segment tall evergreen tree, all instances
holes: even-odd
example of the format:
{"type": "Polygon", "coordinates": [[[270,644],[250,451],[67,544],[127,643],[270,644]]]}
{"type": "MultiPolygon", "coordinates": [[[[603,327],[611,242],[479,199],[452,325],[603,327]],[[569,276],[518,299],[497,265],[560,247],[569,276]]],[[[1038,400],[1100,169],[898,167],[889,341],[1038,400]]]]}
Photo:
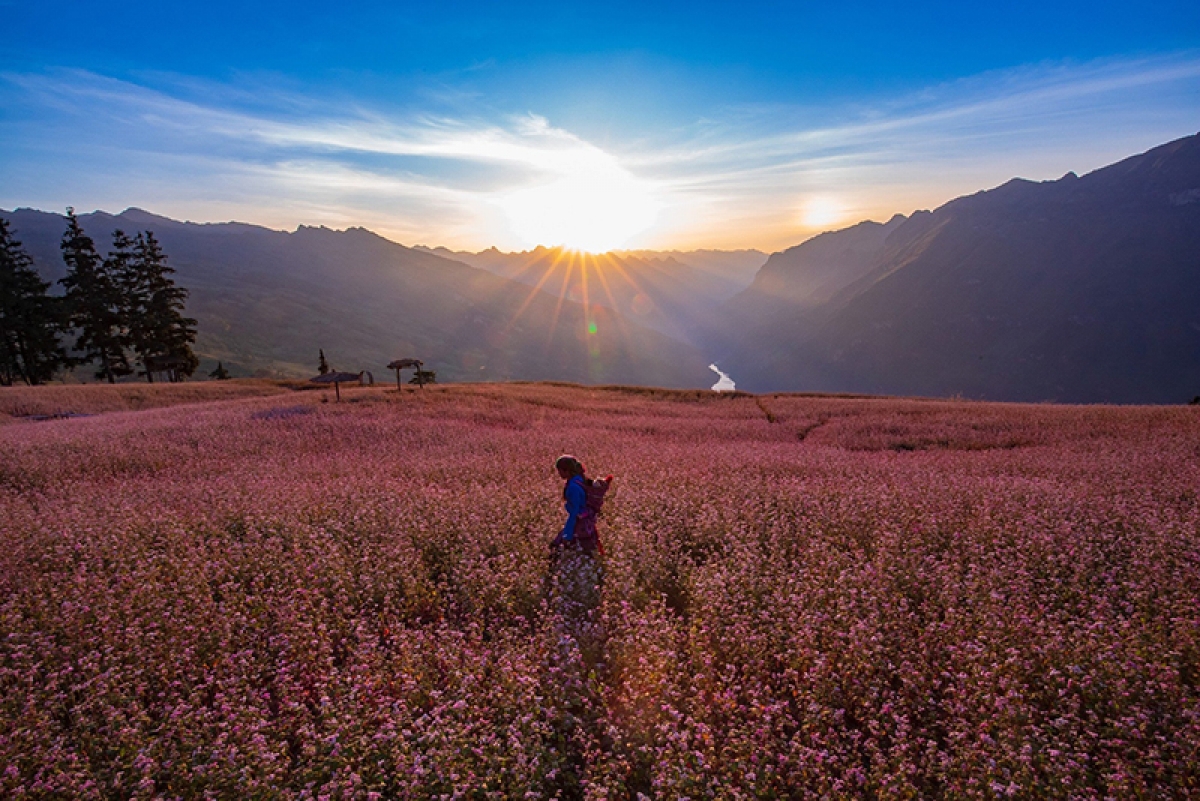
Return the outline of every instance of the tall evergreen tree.
{"type": "Polygon", "coordinates": [[[113,260],[103,261],[96,251],[93,240],[83,232],[72,208],[67,208],[68,224],[61,243],[63,257],[68,269],[67,276],[60,280],[66,289],[66,299],[70,322],[78,332],[74,348],[81,353],[83,362],[94,361],[99,363],[95,376],[114,384],[117,377],[130,374],[132,370],[125,352],[127,337],[125,329],[126,304],[118,278],[109,270],[113,260]]]}
{"type": "Polygon", "coordinates": [[[125,292],[131,343],[144,367],[149,381],[153,381],[150,361],[167,360],[174,365],[170,371],[173,377],[192,375],[200,363],[192,348],[196,338],[197,320],[183,316],[188,291],[176,285],[171,276],[175,271],[166,263],[166,256],[151,231],[137,234],[133,247],[133,255],[125,292]]]}
{"type": "Polygon", "coordinates": [[[58,369],[68,365],[69,361],[59,341],[59,335],[65,324],[63,301],[46,293],[51,283],[43,281],[33,268],[31,259],[11,233],[8,221],[0,217],[0,384],[9,386],[20,380],[32,386],[49,380],[58,369]]]}
{"type": "Polygon", "coordinates": [[[103,263],[104,271],[113,283],[116,293],[117,307],[126,346],[131,348],[135,343],[133,332],[135,319],[143,312],[147,301],[147,293],[139,272],[135,252],[135,241],[118,228],[112,235],[112,246],[103,263]]]}
{"type": "Polygon", "coordinates": [[[320,375],[325,375],[332,371],[327,361],[322,349],[319,349],[319,359],[318,370],[320,375]]]}

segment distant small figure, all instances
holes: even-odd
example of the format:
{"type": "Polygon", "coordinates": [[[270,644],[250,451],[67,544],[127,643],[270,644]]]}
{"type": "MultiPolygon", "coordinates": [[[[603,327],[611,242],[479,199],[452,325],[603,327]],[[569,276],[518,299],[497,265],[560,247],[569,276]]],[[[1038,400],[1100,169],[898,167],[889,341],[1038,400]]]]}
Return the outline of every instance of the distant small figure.
{"type": "Polygon", "coordinates": [[[572,455],[562,455],[555,461],[555,468],[558,474],[566,483],[563,491],[564,505],[568,518],[564,527],[552,543],[552,548],[559,550],[566,548],[575,548],[587,555],[604,554],[596,523],[606,495],[613,482],[613,476],[609,475],[604,479],[591,479],[586,477],[584,465],[572,455]]]}

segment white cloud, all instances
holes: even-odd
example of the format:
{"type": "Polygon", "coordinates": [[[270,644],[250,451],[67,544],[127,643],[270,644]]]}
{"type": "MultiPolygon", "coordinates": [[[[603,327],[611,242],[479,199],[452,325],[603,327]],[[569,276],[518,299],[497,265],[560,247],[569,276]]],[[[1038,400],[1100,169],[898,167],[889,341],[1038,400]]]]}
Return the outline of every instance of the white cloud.
{"type": "Polygon", "coordinates": [[[1200,128],[1200,55],[1187,53],[1155,58],[1030,66],[930,87],[914,95],[843,107],[810,108],[752,105],[707,111],[705,119],[657,144],[618,142],[606,150],[554,125],[548,116],[529,112],[485,119],[434,115],[426,111],[386,112],[349,103],[322,104],[300,94],[157,77],[143,85],[79,71],[0,75],[0,99],[7,111],[0,129],[0,205],[46,204],[109,207],[139,204],[174,214],[187,207],[282,227],[298,224],[365,224],[402,239],[462,247],[519,246],[497,206],[521,188],[561,184],[566,177],[602,173],[634,182],[664,210],[639,246],[787,246],[812,233],[803,221],[829,218],[804,214],[816,199],[846,212],[846,222],[928,207],[1013,177],[1050,178],[1072,169],[1080,173],[1200,128]]]}

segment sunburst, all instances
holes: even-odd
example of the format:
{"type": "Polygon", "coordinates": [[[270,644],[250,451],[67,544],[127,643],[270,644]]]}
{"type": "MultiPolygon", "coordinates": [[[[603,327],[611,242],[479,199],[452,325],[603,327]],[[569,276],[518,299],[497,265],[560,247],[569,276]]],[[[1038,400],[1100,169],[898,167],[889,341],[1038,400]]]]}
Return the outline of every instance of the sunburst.
{"type": "Polygon", "coordinates": [[[503,197],[500,202],[513,232],[530,246],[556,246],[596,254],[624,246],[630,239],[654,225],[662,206],[651,185],[628,172],[613,157],[597,152],[562,166],[552,180],[515,191],[503,197]]]}

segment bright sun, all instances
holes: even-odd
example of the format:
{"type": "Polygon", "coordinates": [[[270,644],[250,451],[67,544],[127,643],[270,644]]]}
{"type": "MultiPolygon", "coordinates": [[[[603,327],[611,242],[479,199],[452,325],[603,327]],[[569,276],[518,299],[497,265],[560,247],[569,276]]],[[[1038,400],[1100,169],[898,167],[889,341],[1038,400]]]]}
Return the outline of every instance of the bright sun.
{"type": "Polygon", "coordinates": [[[844,207],[837,199],[826,196],[811,197],[805,202],[801,214],[801,219],[804,226],[810,228],[823,228],[837,224],[843,217],[845,213],[844,207]]]}
{"type": "Polygon", "coordinates": [[[513,232],[529,245],[559,246],[598,254],[623,246],[634,236],[654,224],[661,208],[649,185],[633,176],[605,153],[585,154],[557,167],[557,177],[550,182],[519,190],[502,198],[501,203],[513,232]]]}

